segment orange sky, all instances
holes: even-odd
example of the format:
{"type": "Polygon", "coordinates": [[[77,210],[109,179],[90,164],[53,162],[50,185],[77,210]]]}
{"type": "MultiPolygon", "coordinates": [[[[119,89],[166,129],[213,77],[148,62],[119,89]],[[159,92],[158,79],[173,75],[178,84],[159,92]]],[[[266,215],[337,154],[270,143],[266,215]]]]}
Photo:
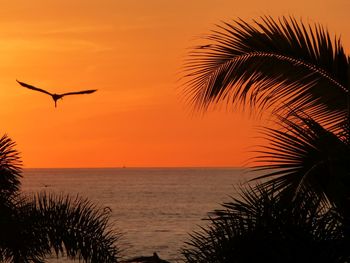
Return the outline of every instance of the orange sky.
{"type": "Polygon", "coordinates": [[[178,79],[181,75],[181,66],[189,47],[199,44],[196,37],[209,31],[217,23],[235,18],[251,19],[266,14],[274,16],[293,15],[311,22],[319,22],[327,26],[331,32],[341,34],[346,48],[350,46],[350,0],[295,0],[291,1],[261,0],[236,1],[232,0],[126,0],[49,0],[0,0],[0,114],[2,122],[1,133],[6,133],[17,142],[17,148],[21,152],[25,167],[106,167],[133,166],[240,166],[245,162],[254,143],[256,121],[250,119],[248,114],[221,111],[211,112],[203,116],[191,114],[191,109],[181,101],[178,79]],[[52,100],[45,95],[22,88],[15,82],[16,78],[54,92],[62,92],[84,89],[99,89],[96,94],[64,98],[55,110],[52,100]]]}

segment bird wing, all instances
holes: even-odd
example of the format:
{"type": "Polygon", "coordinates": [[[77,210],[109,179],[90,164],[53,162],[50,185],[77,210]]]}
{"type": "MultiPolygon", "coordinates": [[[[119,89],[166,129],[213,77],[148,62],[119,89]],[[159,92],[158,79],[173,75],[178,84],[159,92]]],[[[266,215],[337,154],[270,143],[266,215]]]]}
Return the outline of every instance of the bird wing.
{"type": "Polygon", "coordinates": [[[70,92],[61,94],[62,98],[64,96],[70,95],[85,94],[89,94],[94,92],[98,90],[83,90],[85,91],[70,92]]]}
{"type": "Polygon", "coordinates": [[[41,92],[52,96],[53,95],[49,92],[39,88],[33,86],[19,81],[17,80],[16,80],[20,85],[29,89],[35,90],[41,92]]]}

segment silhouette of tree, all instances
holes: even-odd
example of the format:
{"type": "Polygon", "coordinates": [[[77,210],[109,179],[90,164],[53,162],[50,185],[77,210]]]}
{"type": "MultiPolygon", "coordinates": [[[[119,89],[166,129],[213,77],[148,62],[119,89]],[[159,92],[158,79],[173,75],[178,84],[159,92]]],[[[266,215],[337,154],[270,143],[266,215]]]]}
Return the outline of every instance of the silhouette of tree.
{"type": "Polygon", "coordinates": [[[21,173],[19,153],[14,149],[15,143],[5,135],[0,140],[0,257],[0,261],[19,263],[32,262],[36,263],[45,262],[45,258],[53,253],[59,256],[66,256],[71,259],[87,262],[117,262],[118,250],[115,244],[119,237],[111,228],[108,222],[109,215],[87,200],[79,197],[73,198],[69,196],[41,193],[31,196],[24,196],[19,192],[21,173]]]}
{"type": "Polygon", "coordinates": [[[228,210],[227,215],[221,211],[216,213],[211,225],[194,234],[188,244],[190,248],[183,251],[187,262],[252,262],[257,260],[271,262],[347,262],[350,254],[343,248],[349,246],[350,234],[350,151],[349,116],[350,112],[349,79],[349,57],[345,54],[339,38],[335,37],[333,41],[327,30],[320,25],[307,25],[291,17],[275,20],[270,17],[262,17],[260,21],[255,21],[251,24],[241,20],[221,25],[206,37],[209,43],[197,47],[192,51],[185,65],[186,91],[187,100],[200,110],[206,110],[212,105],[221,103],[254,109],[259,113],[270,112],[276,119],[277,126],[261,130],[269,143],[258,148],[255,169],[264,172],[265,175],[255,178],[263,181],[255,188],[251,188],[242,195],[243,201],[236,199],[230,204],[223,204],[228,210]],[[305,253],[306,257],[291,257],[295,253],[305,253]],[[263,214],[248,214],[257,209],[263,214]],[[312,252],[324,256],[312,256],[312,252]],[[270,220],[268,224],[259,224],[270,220]]]}
{"type": "Polygon", "coordinates": [[[339,204],[340,199],[344,200],[344,195],[340,196],[340,192],[349,196],[350,183],[347,175],[350,173],[348,162],[349,142],[349,73],[349,61],[338,38],[332,41],[328,32],[320,25],[306,25],[291,18],[283,18],[276,21],[270,17],[263,17],[261,22],[256,21],[251,25],[241,20],[237,21],[232,24],[225,23],[206,37],[210,43],[195,48],[191,53],[185,67],[186,88],[185,93],[188,99],[200,110],[208,109],[209,105],[224,102],[235,105],[248,106],[263,111],[270,108],[274,116],[285,116],[277,118],[282,125],[280,130],[264,130],[271,144],[262,151],[262,155],[257,158],[260,162],[268,165],[258,166],[259,169],[271,171],[264,178],[275,178],[271,183],[277,184],[278,191],[282,188],[298,190],[303,189],[306,184],[308,189],[317,190],[339,204]]]}
{"type": "Polygon", "coordinates": [[[21,161],[18,152],[14,148],[15,144],[7,135],[3,135],[0,139],[0,174],[1,172],[0,181],[0,196],[8,197],[14,194],[19,190],[20,185],[21,171],[22,173],[21,166],[21,161]]]}
{"type": "Polygon", "coordinates": [[[278,191],[271,191],[264,187],[263,186],[242,188],[241,198],[235,198],[230,202],[223,204],[223,209],[211,212],[210,225],[192,234],[182,251],[186,262],[195,263],[264,262],[277,263],[282,262],[291,263],[298,262],[311,263],[348,262],[350,255],[348,248],[349,243],[343,238],[342,225],[329,204],[324,202],[317,195],[305,191],[292,202],[280,195],[278,191]]]}
{"type": "Polygon", "coordinates": [[[246,105],[259,110],[265,110],[273,106],[274,112],[302,110],[314,119],[333,126],[338,122],[342,122],[348,113],[348,73],[349,61],[337,36],[333,42],[328,32],[320,25],[305,25],[293,18],[282,18],[277,21],[269,17],[263,17],[261,22],[254,20],[253,25],[241,20],[235,21],[231,24],[225,23],[206,37],[208,44],[196,47],[190,54],[185,66],[186,75],[187,97],[198,109],[207,109],[210,104],[214,104],[224,101],[230,104],[246,105]]]}

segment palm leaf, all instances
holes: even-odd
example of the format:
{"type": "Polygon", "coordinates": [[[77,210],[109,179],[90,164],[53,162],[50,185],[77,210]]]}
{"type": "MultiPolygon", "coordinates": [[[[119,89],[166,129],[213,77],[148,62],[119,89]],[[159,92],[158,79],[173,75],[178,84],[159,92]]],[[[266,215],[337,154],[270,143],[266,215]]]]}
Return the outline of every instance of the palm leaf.
{"type": "Polygon", "coordinates": [[[5,134],[0,139],[0,194],[10,195],[14,193],[19,190],[20,186],[21,170],[21,165],[22,163],[18,151],[14,148],[16,144],[5,134]]]}
{"type": "Polygon", "coordinates": [[[10,201],[8,200],[1,200],[1,218],[0,227],[1,231],[0,252],[0,256],[1,262],[30,262],[41,263],[45,262],[44,257],[49,253],[50,249],[49,243],[47,243],[46,233],[37,225],[39,218],[33,213],[32,206],[27,203],[25,199],[17,197],[10,201]]]}
{"type": "Polygon", "coordinates": [[[39,214],[40,222],[39,226],[46,234],[50,244],[57,255],[66,253],[67,257],[73,259],[82,259],[87,262],[117,262],[118,249],[116,248],[115,243],[119,236],[110,228],[110,224],[108,224],[109,214],[102,209],[99,209],[89,201],[77,197],[73,200],[70,196],[57,195],[41,193],[32,200],[35,205],[35,211],[39,214]]]}
{"type": "Polygon", "coordinates": [[[341,224],[329,213],[332,213],[330,203],[324,203],[315,193],[305,192],[292,202],[286,199],[277,192],[261,186],[255,187],[248,186],[242,189],[240,198],[233,198],[231,202],[223,203],[222,208],[211,213],[210,224],[193,233],[182,251],[187,263],[201,262],[226,263],[231,262],[344,262],[338,261],[340,257],[349,258],[347,246],[342,234],[341,224]]]}
{"type": "Polygon", "coordinates": [[[21,173],[21,162],[18,152],[14,149],[15,143],[5,134],[0,140],[0,262],[24,262],[43,263],[48,255],[54,253],[58,256],[64,255],[71,259],[77,259],[86,262],[116,262],[119,251],[115,245],[119,235],[112,230],[108,221],[110,215],[87,200],[78,197],[74,199],[69,196],[42,193],[32,197],[21,196],[19,192],[21,173]]]}
{"type": "Polygon", "coordinates": [[[77,260],[85,262],[117,262],[118,249],[116,248],[115,243],[119,236],[110,227],[108,223],[109,215],[88,201],[77,197],[74,199],[69,196],[41,193],[31,198],[27,197],[23,197],[11,202],[4,202],[0,204],[1,219],[0,224],[1,235],[0,240],[0,258],[2,261],[25,262],[44,262],[47,257],[53,253],[57,256],[65,256],[73,260],[77,260]]]}
{"type": "Polygon", "coordinates": [[[261,22],[256,21],[251,25],[241,20],[235,21],[231,24],[225,23],[206,37],[208,44],[194,49],[185,65],[186,93],[190,102],[195,104],[199,109],[207,109],[209,105],[225,101],[230,104],[249,105],[263,110],[273,105],[275,110],[298,109],[305,111],[314,118],[319,118],[329,122],[342,119],[346,115],[347,103],[346,95],[348,91],[348,60],[338,37],[333,42],[328,32],[320,25],[305,25],[293,18],[283,18],[276,21],[270,17],[263,17],[261,22]]]}
{"type": "Polygon", "coordinates": [[[316,192],[321,196],[325,197],[341,208],[349,207],[349,203],[346,201],[350,195],[350,168],[349,164],[350,160],[350,149],[347,141],[337,134],[326,129],[321,126],[311,118],[307,117],[296,116],[294,120],[283,118],[279,118],[285,129],[277,129],[265,128],[264,132],[268,142],[268,146],[262,146],[260,151],[256,151],[259,155],[256,159],[257,165],[256,170],[268,172],[266,174],[255,179],[266,179],[265,186],[272,185],[278,190],[282,190],[296,196],[300,191],[309,189],[316,192]]]}

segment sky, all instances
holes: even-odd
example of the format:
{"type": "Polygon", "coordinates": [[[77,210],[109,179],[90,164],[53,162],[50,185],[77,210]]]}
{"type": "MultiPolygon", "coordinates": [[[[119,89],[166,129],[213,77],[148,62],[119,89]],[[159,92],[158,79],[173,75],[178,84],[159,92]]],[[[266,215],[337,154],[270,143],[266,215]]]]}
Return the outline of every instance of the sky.
{"type": "Polygon", "coordinates": [[[191,47],[205,42],[201,37],[223,21],[229,22],[233,19],[241,18],[248,21],[267,14],[275,17],[292,15],[306,22],[323,24],[333,33],[340,35],[347,52],[350,46],[350,0],[296,0],[290,1],[262,0],[130,0],[126,1],[114,0],[16,0],[10,1],[0,0],[0,103],[1,133],[7,133],[16,143],[25,167],[140,167],[239,166],[246,165],[260,139],[256,128],[267,123],[237,109],[224,109],[212,110],[204,114],[197,113],[183,100],[183,87],[180,80],[183,75],[183,64],[191,47]],[[66,97],[58,102],[57,109],[49,96],[20,87],[15,79],[58,93],[88,89],[98,89],[95,94],[66,97]]]}

